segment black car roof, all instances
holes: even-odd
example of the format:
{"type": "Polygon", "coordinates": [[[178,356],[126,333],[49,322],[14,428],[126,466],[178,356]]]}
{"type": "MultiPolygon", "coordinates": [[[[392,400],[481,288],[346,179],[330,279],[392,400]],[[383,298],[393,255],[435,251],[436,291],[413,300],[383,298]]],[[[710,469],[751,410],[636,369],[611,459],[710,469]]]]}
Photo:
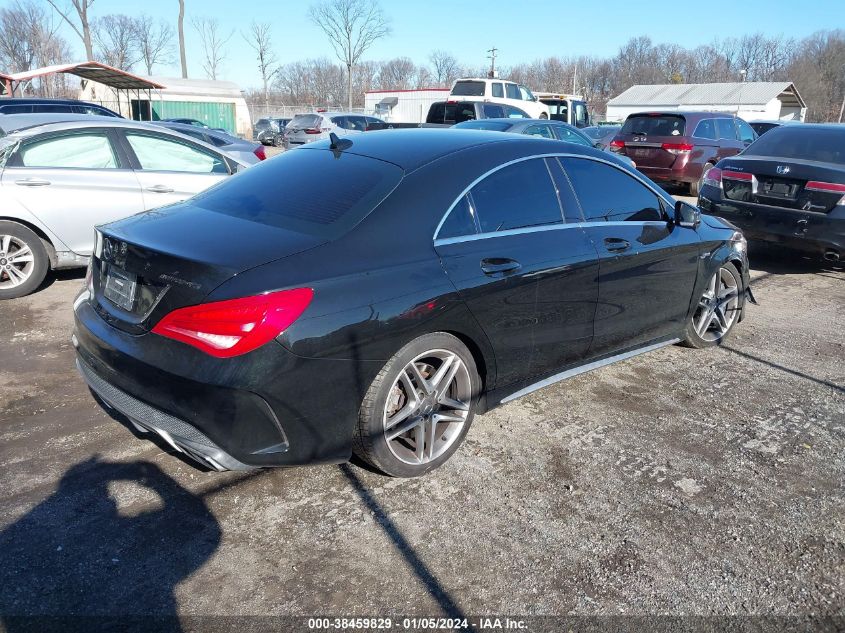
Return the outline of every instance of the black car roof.
{"type": "Polygon", "coordinates": [[[87,105],[92,105],[88,102],[72,99],[27,97],[25,98],[5,98],[0,101],[0,105],[19,104],[35,104],[46,103],[69,104],[76,104],[83,103],[87,105]]]}
{"type": "MultiPolygon", "coordinates": [[[[528,151],[536,149],[538,153],[553,153],[559,148],[549,145],[559,143],[566,147],[566,151],[571,152],[573,147],[578,147],[581,153],[603,157],[607,156],[603,152],[587,147],[538,137],[477,130],[449,129],[395,129],[369,132],[353,136],[344,137],[344,141],[350,141],[351,144],[339,151],[366,156],[394,164],[409,172],[446,155],[472,148],[504,143],[515,144],[523,144],[528,151]]],[[[296,150],[326,149],[330,148],[330,141],[321,141],[306,145],[296,150]]]]}

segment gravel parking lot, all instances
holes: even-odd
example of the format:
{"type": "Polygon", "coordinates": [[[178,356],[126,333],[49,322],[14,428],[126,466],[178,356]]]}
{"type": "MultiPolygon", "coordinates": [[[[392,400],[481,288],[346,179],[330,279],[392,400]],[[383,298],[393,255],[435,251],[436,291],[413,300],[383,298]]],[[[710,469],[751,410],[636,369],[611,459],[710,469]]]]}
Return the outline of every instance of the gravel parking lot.
{"type": "Polygon", "coordinates": [[[0,613],[307,615],[575,614],[842,615],[845,602],[845,468],[842,457],[845,446],[845,269],[752,256],[754,291],[758,300],[725,348],[700,351],[671,347],[552,386],[477,418],[464,446],[444,467],[419,480],[388,479],[356,464],[240,473],[205,473],[149,441],[138,439],[98,408],[74,368],[71,303],[83,274],[65,273],[38,294],[0,303],[0,613]]]}

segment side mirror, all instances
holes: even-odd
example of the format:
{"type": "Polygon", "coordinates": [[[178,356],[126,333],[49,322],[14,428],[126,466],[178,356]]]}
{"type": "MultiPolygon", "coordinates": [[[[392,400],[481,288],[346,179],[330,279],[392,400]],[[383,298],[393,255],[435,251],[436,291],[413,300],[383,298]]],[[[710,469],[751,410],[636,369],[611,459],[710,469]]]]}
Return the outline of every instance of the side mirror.
{"type": "Polygon", "coordinates": [[[697,228],[701,222],[701,212],[697,207],[688,203],[681,201],[676,201],[674,209],[674,222],[677,226],[685,228],[697,228]]]}

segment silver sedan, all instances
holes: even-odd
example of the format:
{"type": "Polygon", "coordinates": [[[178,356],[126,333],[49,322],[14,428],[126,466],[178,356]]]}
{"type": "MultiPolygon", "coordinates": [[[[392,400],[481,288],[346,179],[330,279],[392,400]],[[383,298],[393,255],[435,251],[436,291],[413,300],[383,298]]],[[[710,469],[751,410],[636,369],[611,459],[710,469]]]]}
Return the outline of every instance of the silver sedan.
{"type": "Polygon", "coordinates": [[[32,292],[40,285],[49,270],[85,266],[94,246],[94,226],[188,198],[248,166],[245,162],[220,151],[215,147],[159,126],[108,117],[85,116],[77,120],[16,128],[13,114],[0,119],[0,180],[0,198],[4,202],[0,220],[0,299],[18,297],[32,292]]]}

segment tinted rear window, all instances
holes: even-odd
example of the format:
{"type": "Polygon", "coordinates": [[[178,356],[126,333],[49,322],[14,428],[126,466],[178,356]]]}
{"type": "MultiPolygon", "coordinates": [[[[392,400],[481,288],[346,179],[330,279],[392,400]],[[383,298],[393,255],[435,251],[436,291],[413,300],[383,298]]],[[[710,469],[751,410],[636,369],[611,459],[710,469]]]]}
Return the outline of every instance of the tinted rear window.
{"type": "Polygon", "coordinates": [[[321,118],[319,115],[309,114],[305,114],[301,115],[296,115],[289,124],[290,127],[301,129],[314,127],[318,126],[321,118]]]}
{"type": "Polygon", "coordinates": [[[845,166],[845,125],[842,129],[826,128],[816,128],[800,125],[778,127],[761,136],[744,151],[743,155],[789,158],[814,161],[835,163],[845,166]]]}
{"type": "Polygon", "coordinates": [[[337,159],[330,150],[298,149],[253,167],[193,198],[191,202],[199,207],[250,221],[328,238],[338,237],[353,227],[392,191],[402,178],[403,171],[393,164],[347,153],[342,154],[337,159]]]}
{"type": "Polygon", "coordinates": [[[458,81],[455,85],[451,93],[452,95],[461,96],[485,96],[485,82],[479,81],[458,81]]]}
{"type": "Polygon", "coordinates": [[[626,120],[621,131],[622,134],[639,134],[657,136],[683,136],[685,133],[685,120],[683,116],[675,115],[631,115],[626,120]]]}

